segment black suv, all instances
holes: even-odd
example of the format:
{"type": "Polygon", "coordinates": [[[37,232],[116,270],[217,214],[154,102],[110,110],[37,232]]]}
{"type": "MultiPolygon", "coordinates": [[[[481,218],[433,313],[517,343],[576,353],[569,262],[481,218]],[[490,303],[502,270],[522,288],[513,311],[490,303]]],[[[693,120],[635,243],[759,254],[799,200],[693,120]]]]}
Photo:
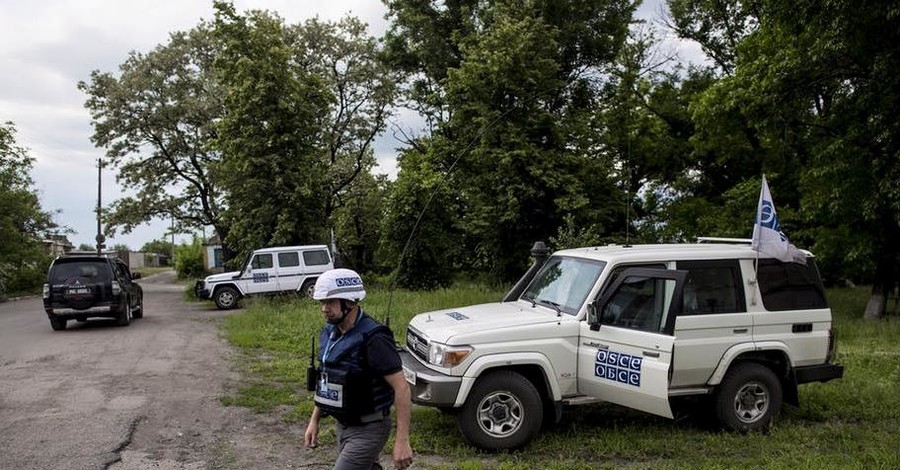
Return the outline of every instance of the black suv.
{"type": "Polygon", "coordinates": [[[142,287],[133,281],[141,277],[139,273],[132,274],[125,263],[112,254],[68,254],[56,258],[49,267],[47,283],[43,286],[43,304],[53,329],[57,331],[65,329],[68,320],[73,319],[82,322],[91,317],[115,318],[119,326],[128,326],[133,318],[141,318],[143,314],[143,294],[142,287]]]}

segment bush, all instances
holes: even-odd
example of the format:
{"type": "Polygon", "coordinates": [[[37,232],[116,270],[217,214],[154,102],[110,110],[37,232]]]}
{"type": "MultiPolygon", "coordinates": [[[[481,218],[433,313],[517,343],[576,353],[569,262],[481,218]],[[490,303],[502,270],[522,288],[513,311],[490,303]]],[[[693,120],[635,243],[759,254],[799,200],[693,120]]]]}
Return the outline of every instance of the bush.
{"type": "Polygon", "coordinates": [[[190,245],[183,243],[175,247],[175,269],[178,277],[182,279],[201,277],[205,272],[203,260],[202,245],[199,238],[195,237],[190,245]]]}

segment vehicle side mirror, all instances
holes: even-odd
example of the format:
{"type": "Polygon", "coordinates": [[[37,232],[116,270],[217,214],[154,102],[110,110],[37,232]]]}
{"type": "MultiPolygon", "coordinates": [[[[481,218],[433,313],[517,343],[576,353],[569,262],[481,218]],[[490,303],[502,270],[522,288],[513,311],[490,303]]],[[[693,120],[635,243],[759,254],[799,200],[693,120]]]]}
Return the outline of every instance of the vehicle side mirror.
{"type": "Polygon", "coordinates": [[[140,279],[142,276],[140,272],[134,272],[131,277],[133,280],[140,279]]]}

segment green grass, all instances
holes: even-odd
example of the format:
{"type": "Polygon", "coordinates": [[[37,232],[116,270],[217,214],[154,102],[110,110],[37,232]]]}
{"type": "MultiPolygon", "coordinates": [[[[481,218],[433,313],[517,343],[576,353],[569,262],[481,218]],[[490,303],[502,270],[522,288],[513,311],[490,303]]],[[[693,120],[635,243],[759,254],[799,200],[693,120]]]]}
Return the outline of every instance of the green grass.
{"type": "MultiPolygon", "coordinates": [[[[796,470],[802,468],[900,468],[900,318],[890,316],[882,321],[862,321],[862,312],[869,294],[867,288],[828,290],[838,337],[838,361],[845,366],[844,379],[800,386],[800,407],[785,406],[773,429],[765,434],[738,435],[718,431],[706,424],[705,410],[671,420],[611,405],[590,405],[565,410],[562,422],[546,429],[526,448],[517,452],[482,453],[464,443],[453,417],[430,408],[414,407],[411,442],[418,455],[416,468],[483,470],[550,469],[661,468],[767,468],[796,470]]],[[[224,328],[230,341],[240,348],[247,383],[232,396],[223,398],[223,403],[243,405],[264,413],[276,413],[287,422],[304,423],[312,409],[312,397],[305,390],[306,368],[309,362],[310,341],[324,324],[316,302],[303,299],[249,300],[244,310],[225,319],[224,328]]],[[[392,296],[375,290],[363,301],[363,308],[378,320],[384,321],[390,304],[390,323],[398,342],[402,342],[406,324],[415,313],[497,300],[504,292],[473,286],[423,293],[395,291],[392,296]]],[[[334,443],[332,431],[323,428],[322,444],[334,443]]]]}

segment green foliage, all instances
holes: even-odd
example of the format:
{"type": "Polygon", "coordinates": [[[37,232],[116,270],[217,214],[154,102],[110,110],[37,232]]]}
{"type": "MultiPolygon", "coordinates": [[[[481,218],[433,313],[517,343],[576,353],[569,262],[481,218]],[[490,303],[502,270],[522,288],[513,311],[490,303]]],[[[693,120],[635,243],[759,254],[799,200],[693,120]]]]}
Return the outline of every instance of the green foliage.
{"type": "Polygon", "coordinates": [[[211,224],[222,237],[229,230],[222,218],[222,189],[209,167],[220,157],[210,144],[215,132],[214,125],[222,116],[220,86],[213,73],[212,63],[220,48],[213,37],[210,24],[202,22],[188,32],[173,32],[167,42],[146,53],[132,52],[119,69],[119,75],[97,71],[92,72],[89,81],[79,83],[78,88],[88,96],[85,106],[91,114],[94,133],[91,137],[96,146],[106,148],[105,164],[118,169],[117,178],[123,187],[134,191],[136,195],[122,198],[114,202],[107,218],[107,236],[120,229],[127,233],[140,224],[155,218],[174,220],[178,232],[211,224]]]}
{"type": "MultiPolygon", "coordinates": [[[[435,174],[446,188],[421,194],[456,212],[455,218],[443,221],[444,232],[456,233],[462,249],[444,250],[443,238],[438,239],[437,257],[426,262],[431,267],[463,263],[467,269],[486,272],[503,281],[515,280],[525,267],[527,251],[535,240],[546,240],[557,231],[567,213],[584,222],[606,226],[612,217],[602,203],[609,200],[610,168],[596,161],[589,127],[590,117],[600,95],[601,78],[623,44],[634,5],[624,1],[582,1],[565,3],[538,1],[455,2],[449,5],[400,0],[388,2],[390,16],[394,22],[387,36],[387,55],[394,65],[411,75],[405,93],[433,130],[430,136],[411,140],[412,149],[399,160],[399,181],[435,174]],[[445,190],[452,198],[441,197],[445,190]]],[[[396,187],[406,196],[415,190],[403,182],[396,187]]],[[[425,227],[441,227],[424,219],[425,227]]]]}
{"type": "MultiPolygon", "coordinates": [[[[486,454],[467,446],[460,434],[453,416],[425,407],[413,407],[411,438],[419,466],[437,469],[509,469],[684,468],[720,469],[724,467],[792,469],[803,468],[893,468],[899,465],[896,436],[900,413],[900,390],[895,386],[900,378],[900,346],[895,339],[900,335],[900,323],[893,317],[875,323],[860,319],[867,297],[866,289],[828,289],[838,341],[838,361],[846,365],[845,378],[823,384],[814,383],[800,386],[800,407],[785,406],[771,431],[744,435],[722,432],[705,424],[702,408],[674,421],[607,404],[565,408],[561,424],[545,427],[537,439],[526,448],[515,452],[486,454]]],[[[311,340],[324,324],[317,303],[302,299],[290,301],[251,301],[242,312],[225,317],[224,329],[230,341],[243,351],[242,365],[248,383],[222,402],[251,407],[257,411],[274,414],[286,421],[304,423],[313,407],[312,396],[304,390],[311,340]],[[279,405],[291,407],[286,414],[279,405]]],[[[370,295],[364,300],[363,309],[382,321],[389,309],[396,342],[403,344],[406,325],[416,313],[498,300],[504,292],[469,285],[418,293],[402,290],[388,292],[377,288],[364,278],[370,295]]],[[[322,428],[322,445],[334,445],[333,428],[327,419],[322,428]]]]}
{"type": "Polygon", "coordinates": [[[15,139],[15,126],[10,122],[0,124],[0,209],[0,285],[0,300],[13,293],[31,292],[37,290],[43,282],[49,260],[42,247],[42,240],[47,233],[56,227],[52,220],[51,214],[42,210],[38,194],[34,188],[30,173],[34,160],[28,154],[26,149],[18,145],[15,139]]]}
{"type": "Polygon", "coordinates": [[[109,248],[110,251],[121,254],[130,252],[132,250],[125,244],[115,244],[109,248]]]}
{"type": "Polygon", "coordinates": [[[173,253],[173,243],[169,241],[164,238],[160,238],[146,243],[141,247],[140,251],[146,253],[151,253],[164,255],[169,256],[173,253]]]}
{"type": "Polygon", "coordinates": [[[195,236],[191,244],[183,243],[175,247],[175,270],[179,279],[188,279],[200,277],[205,274],[205,270],[203,260],[203,247],[200,239],[195,236]]]}
{"type": "Polygon", "coordinates": [[[391,273],[392,278],[391,285],[412,289],[433,289],[450,285],[454,269],[460,267],[460,261],[468,255],[459,241],[460,232],[454,223],[459,217],[459,203],[454,191],[417,150],[411,148],[402,155],[402,169],[392,187],[387,202],[386,214],[381,227],[382,238],[378,254],[383,271],[391,273]]]}

